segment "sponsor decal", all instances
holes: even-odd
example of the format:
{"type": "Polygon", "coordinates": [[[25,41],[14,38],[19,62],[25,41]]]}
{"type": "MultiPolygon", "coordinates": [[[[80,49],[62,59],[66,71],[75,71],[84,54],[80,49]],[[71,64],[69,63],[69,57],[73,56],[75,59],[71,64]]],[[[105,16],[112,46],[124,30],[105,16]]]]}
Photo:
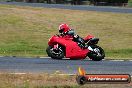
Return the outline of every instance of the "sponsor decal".
{"type": "Polygon", "coordinates": [[[128,74],[86,74],[86,72],[83,68],[79,67],[78,70],[79,74],[77,75],[76,80],[78,84],[82,85],[88,83],[86,84],[91,83],[102,83],[107,84],[108,83],[115,84],[116,83],[120,84],[124,83],[122,84],[126,83],[130,83],[131,81],[131,76],[128,74]]]}

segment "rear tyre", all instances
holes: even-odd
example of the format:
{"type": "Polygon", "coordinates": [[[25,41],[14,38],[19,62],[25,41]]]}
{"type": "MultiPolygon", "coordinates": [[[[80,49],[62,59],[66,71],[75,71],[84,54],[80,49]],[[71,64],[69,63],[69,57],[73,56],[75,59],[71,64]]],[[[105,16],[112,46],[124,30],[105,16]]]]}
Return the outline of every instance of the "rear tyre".
{"type": "Polygon", "coordinates": [[[47,53],[49,57],[53,58],[54,59],[62,59],[64,56],[64,49],[60,46],[57,47],[59,48],[54,49],[53,46],[48,46],[46,50],[47,53]]]}
{"type": "Polygon", "coordinates": [[[101,61],[103,58],[104,60],[105,54],[104,50],[100,47],[96,45],[90,47],[94,50],[88,53],[88,57],[94,61],[101,61]]]}

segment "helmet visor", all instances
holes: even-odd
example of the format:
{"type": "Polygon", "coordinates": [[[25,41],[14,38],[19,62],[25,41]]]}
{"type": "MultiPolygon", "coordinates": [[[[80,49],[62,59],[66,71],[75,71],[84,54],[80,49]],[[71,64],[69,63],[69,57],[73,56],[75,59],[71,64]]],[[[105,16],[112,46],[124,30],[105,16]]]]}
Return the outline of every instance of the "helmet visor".
{"type": "Polygon", "coordinates": [[[64,29],[65,28],[61,29],[60,28],[59,33],[63,33],[64,29]]]}

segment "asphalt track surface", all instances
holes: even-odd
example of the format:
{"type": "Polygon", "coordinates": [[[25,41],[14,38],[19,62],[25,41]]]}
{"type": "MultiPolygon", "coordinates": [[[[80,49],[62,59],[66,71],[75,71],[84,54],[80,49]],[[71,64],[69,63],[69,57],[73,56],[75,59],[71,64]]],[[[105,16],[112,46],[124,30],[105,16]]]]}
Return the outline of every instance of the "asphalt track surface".
{"type": "Polygon", "coordinates": [[[37,7],[52,8],[66,9],[77,10],[83,10],[92,11],[107,12],[123,13],[132,13],[132,8],[128,8],[118,7],[113,7],[99,6],[95,6],[81,5],[69,5],[55,4],[50,4],[36,3],[30,3],[16,2],[0,2],[0,4],[7,4],[12,5],[27,6],[37,7]]]}
{"type": "Polygon", "coordinates": [[[110,61],[106,60],[100,61],[91,61],[87,59],[83,60],[57,60],[49,58],[29,58],[13,57],[0,57],[0,72],[17,73],[49,73],[51,74],[56,72],[57,71],[58,71],[65,74],[76,74],[78,72],[77,70],[79,66],[83,67],[87,72],[87,73],[94,74],[98,73],[99,74],[131,74],[132,76],[132,61],[110,61]]]}

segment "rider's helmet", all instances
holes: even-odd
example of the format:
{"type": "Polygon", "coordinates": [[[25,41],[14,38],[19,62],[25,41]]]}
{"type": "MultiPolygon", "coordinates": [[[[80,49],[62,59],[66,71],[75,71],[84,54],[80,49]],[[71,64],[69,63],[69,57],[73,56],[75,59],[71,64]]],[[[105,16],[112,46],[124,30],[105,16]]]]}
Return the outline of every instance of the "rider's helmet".
{"type": "Polygon", "coordinates": [[[59,27],[59,33],[63,34],[67,33],[70,29],[70,27],[66,24],[60,24],[59,27]]]}

